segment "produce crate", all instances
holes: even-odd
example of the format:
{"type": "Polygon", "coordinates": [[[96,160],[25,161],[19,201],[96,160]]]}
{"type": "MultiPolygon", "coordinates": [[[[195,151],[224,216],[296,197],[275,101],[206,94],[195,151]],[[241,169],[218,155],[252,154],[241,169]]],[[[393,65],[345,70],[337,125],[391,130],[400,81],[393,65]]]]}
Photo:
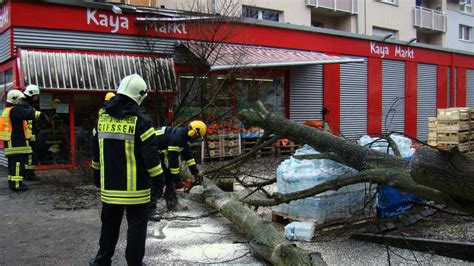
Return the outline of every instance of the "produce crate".
{"type": "Polygon", "coordinates": [[[456,120],[458,121],[438,121],[437,126],[437,132],[441,133],[460,132],[465,131],[469,131],[470,129],[470,121],[456,120]]]}
{"type": "Polygon", "coordinates": [[[201,152],[201,159],[203,160],[213,158],[221,158],[232,157],[237,156],[241,154],[241,141],[239,133],[229,133],[221,131],[213,134],[207,134],[207,145],[202,145],[201,152]]]}
{"type": "Polygon", "coordinates": [[[437,112],[437,117],[438,121],[443,120],[470,120],[471,116],[471,109],[469,108],[449,108],[445,109],[438,109],[437,112]]]}
{"type": "Polygon", "coordinates": [[[428,133],[428,140],[432,140],[436,141],[437,139],[437,131],[435,130],[432,131],[431,129],[428,133]]]}
{"type": "Polygon", "coordinates": [[[470,133],[469,131],[467,132],[461,132],[441,133],[437,132],[437,142],[440,144],[459,144],[470,140],[470,133]]]}

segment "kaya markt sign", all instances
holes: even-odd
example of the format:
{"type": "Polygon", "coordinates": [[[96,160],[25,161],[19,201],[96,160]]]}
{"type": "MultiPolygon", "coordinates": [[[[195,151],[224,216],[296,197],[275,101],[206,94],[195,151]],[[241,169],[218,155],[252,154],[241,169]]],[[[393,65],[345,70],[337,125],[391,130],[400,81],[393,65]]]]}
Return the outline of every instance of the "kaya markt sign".
{"type": "MultiPolygon", "coordinates": [[[[87,8],[86,12],[86,21],[87,25],[91,26],[102,27],[106,29],[112,33],[123,32],[129,31],[131,27],[135,27],[130,23],[135,23],[135,21],[129,21],[134,19],[134,17],[115,14],[111,14],[103,12],[100,10],[87,8]]],[[[148,27],[148,30],[152,30],[157,33],[168,34],[187,34],[187,24],[183,23],[167,22],[165,23],[158,23],[151,27],[148,27]]]]}
{"type": "Polygon", "coordinates": [[[370,53],[380,55],[381,59],[387,56],[391,57],[395,57],[403,59],[414,59],[415,55],[415,51],[411,48],[407,47],[408,48],[403,48],[402,46],[396,45],[393,50],[390,46],[389,46],[381,44],[377,44],[376,42],[370,42],[370,53]]]}

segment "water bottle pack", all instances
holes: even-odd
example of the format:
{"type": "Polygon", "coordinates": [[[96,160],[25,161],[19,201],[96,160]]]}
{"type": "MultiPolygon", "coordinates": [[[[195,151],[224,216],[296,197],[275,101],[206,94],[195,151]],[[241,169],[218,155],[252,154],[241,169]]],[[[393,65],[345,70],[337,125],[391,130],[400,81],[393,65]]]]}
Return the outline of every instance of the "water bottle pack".
{"type": "MultiPolygon", "coordinates": [[[[364,183],[347,186],[342,188],[337,191],[328,191],[315,196],[290,202],[289,204],[282,204],[276,207],[275,210],[294,216],[316,220],[337,218],[350,215],[365,208],[371,209],[365,205],[369,198],[369,185],[364,183]]],[[[277,169],[277,189],[279,193],[285,194],[299,191],[310,188],[328,181],[333,180],[343,175],[351,176],[357,174],[356,170],[336,162],[325,159],[299,160],[292,157],[282,162],[277,169]]],[[[294,155],[315,154],[319,154],[312,147],[305,145],[296,151],[294,155]]],[[[370,189],[371,194],[375,190],[375,186],[370,189]]]]}

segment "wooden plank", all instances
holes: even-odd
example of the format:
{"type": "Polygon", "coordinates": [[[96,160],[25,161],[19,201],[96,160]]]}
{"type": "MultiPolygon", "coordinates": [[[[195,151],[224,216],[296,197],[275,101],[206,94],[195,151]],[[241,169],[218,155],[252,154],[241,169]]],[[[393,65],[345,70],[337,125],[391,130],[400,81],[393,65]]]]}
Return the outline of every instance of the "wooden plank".
{"type": "Polygon", "coordinates": [[[474,243],[468,242],[460,242],[437,240],[433,239],[419,238],[392,236],[379,234],[361,233],[353,233],[350,238],[353,239],[368,242],[392,246],[400,248],[432,253],[443,256],[474,262],[474,243]]]}
{"type": "Polygon", "coordinates": [[[469,131],[470,129],[470,122],[468,121],[438,121],[437,126],[437,132],[445,132],[449,133],[450,132],[454,132],[469,131]]]}

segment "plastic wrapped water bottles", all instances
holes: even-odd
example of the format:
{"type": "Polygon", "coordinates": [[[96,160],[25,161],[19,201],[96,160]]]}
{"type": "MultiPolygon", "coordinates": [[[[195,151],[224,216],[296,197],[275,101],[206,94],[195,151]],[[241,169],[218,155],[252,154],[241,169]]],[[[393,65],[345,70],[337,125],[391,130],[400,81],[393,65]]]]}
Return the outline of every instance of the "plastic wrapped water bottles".
{"type": "MultiPolygon", "coordinates": [[[[287,204],[281,204],[273,209],[293,216],[315,220],[321,220],[345,217],[363,209],[370,209],[370,205],[363,204],[370,196],[369,190],[374,190],[375,186],[369,188],[369,184],[363,183],[348,186],[341,188],[337,191],[328,191],[315,196],[290,202],[287,204]]],[[[351,168],[336,162],[325,159],[299,160],[292,157],[281,163],[277,169],[277,189],[279,193],[284,194],[296,192],[312,187],[337,178],[343,175],[347,176],[356,175],[357,171],[351,168]]],[[[296,151],[294,155],[313,154],[319,153],[308,145],[305,145],[296,151]]]]}
{"type": "Polygon", "coordinates": [[[285,236],[288,240],[293,241],[311,241],[314,235],[315,225],[313,222],[292,222],[285,226],[284,231],[285,236]]]}

